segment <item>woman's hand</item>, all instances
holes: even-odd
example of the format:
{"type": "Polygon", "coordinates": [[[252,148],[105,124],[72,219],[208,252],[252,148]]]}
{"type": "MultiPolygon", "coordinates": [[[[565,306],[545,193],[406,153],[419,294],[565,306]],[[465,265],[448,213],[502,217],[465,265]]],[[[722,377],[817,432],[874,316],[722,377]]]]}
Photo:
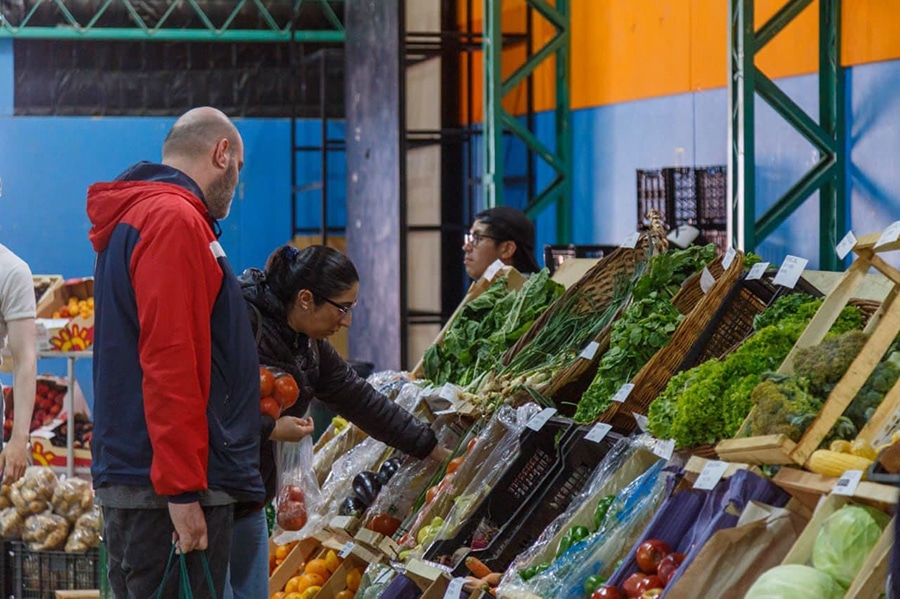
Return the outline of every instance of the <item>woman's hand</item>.
{"type": "Polygon", "coordinates": [[[274,429],[270,436],[270,440],[278,441],[297,442],[301,440],[304,436],[312,434],[314,427],[314,422],[312,417],[301,418],[292,416],[282,416],[276,420],[274,429]]]}

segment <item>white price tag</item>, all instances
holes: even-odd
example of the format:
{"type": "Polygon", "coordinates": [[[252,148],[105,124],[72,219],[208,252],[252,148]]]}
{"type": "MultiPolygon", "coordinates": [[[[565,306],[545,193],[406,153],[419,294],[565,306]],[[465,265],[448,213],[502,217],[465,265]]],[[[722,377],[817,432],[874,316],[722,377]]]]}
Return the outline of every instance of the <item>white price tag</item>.
{"type": "Polygon", "coordinates": [[[640,237],[640,232],[635,232],[631,234],[622,242],[621,247],[625,248],[629,248],[631,249],[635,248],[640,237]]]}
{"type": "Polygon", "coordinates": [[[783,286],[789,288],[794,288],[808,262],[807,259],[789,255],[786,256],[782,265],[779,269],[773,281],[774,284],[783,286]]]}
{"type": "Polygon", "coordinates": [[[425,560],[421,560],[422,563],[447,573],[452,573],[452,568],[446,565],[438,563],[433,561],[425,560]]]}
{"type": "Polygon", "coordinates": [[[549,407],[544,409],[533,417],[526,425],[529,428],[535,431],[539,431],[557,411],[556,408],[549,407]]]}
{"type": "Polygon", "coordinates": [[[492,281],[498,272],[503,268],[505,264],[500,259],[496,259],[485,271],[483,277],[488,281],[492,281]]]}
{"type": "Polygon", "coordinates": [[[704,267],[700,277],[700,287],[704,294],[708,293],[716,281],[714,277],[708,268],[704,267]]]}
{"type": "Polygon", "coordinates": [[[703,490],[712,490],[725,474],[728,466],[727,462],[711,460],[706,463],[697,478],[693,486],[694,489],[703,490]]]}
{"type": "Polygon", "coordinates": [[[612,427],[610,424],[604,423],[596,423],[584,437],[587,440],[597,443],[601,442],[605,437],[611,431],[612,427]]]}
{"type": "Polygon", "coordinates": [[[835,483],[831,493],[836,495],[853,496],[862,478],[863,471],[859,470],[846,470],[839,479],[835,483]]]}
{"type": "Polygon", "coordinates": [[[726,252],[724,256],[722,261],[722,265],[724,270],[728,270],[733,262],[736,256],[736,252],[733,247],[729,247],[726,252]]]}
{"type": "Polygon", "coordinates": [[[648,418],[644,415],[634,412],[633,411],[633,416],[640,430],[645,433],[649,432],[649,422],[648,418]]]}
{"type": "Polygon", "coordinates": [[[599,344],[595,341],[592,341],[584,348],[579,357],[589,360],[593,359],[596,353],[599,348],[599,344]]]}
{"type": "Polygon", "coordinates": [[[759,280],[765,273],[769,265],[769,262],[761,262],[752,266],[745,278],[745,280],[759,280]]]}
{"type": "Polygon", "coordinates": [[[462,592],[465,581],[464,578],[457,577],[452,579],[449,583],[447,587],[446,591],[444,595],[444,599],[459,599],[462,592]]]}
{"type": "Polygon", "coordinates": [[[624,403],[635,386],[631,383],[627,383],[623,384],[612,398],[612,402],[624,403]]]}
{"type": "Polygon", "coordinates": [[[653,451],[654,454],[667,461],[672,457],[675,447],[675,439],[668,439],[666,440],[656,440],[653,451]]]}
{"type": "Polygon", "coordinates": [[[355,545],[352,541],[349,541],[344,544],[338,555],[338,556],[343,559],[350,555],[355,545]]]}
{"type": "Polygon", "coordinates": [[[879,238],[874,247],[877,248],[883,245],[897,241],[898,237],[900,237],[900,221],[896,221],[887,227],[879,238]]]}
{"type": "Polygon", "coordinates": [[[844,259],[855,246],[857,242],[856,238],[851,229],[836,246],[836,252],[840,259],[844,259]]]}

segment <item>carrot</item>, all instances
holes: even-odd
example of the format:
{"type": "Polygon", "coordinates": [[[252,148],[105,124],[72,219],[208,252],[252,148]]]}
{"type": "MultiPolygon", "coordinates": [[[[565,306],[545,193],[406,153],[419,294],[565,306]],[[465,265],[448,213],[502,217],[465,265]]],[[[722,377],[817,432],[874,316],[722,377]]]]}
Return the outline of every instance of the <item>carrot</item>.
{"type": "Polygon", "coordinates": [[[480,579],[481,583],[490,587],[494,587],[498,586],[502,578],[502,574],[498,572],[491,572],[485,576],[480,579]]]}
{"type": "Polygon", "coordinates": [[[480,579],[492,573],[492,572],[479,558],[472,556],[468,556],[465,560],[465,564],[466,566],[474,576],[480,579]]]}

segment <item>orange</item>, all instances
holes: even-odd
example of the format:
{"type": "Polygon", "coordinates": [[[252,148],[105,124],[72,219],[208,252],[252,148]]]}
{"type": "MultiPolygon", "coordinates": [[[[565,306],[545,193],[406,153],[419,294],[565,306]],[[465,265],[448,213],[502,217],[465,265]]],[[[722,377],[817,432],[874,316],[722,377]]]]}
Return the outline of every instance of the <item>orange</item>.
{"type": "Polygon", "coordinates": [[[296,591],[303,593],[311,587],[324,585],[326,579],[321,576],[322,575],[311,573],[305,573],[299,577],[299,580],[296,591]]]}
{"type": "Polygon", "coordinates": [[[284,599],[285,595],[285,593],[280,591],[281,592],[277,592],[272,595],[271,595],[270,599],[284,599]]]}
{"type": "Polygon", "coordinates": [[[359,587],[361,581],[362,573],[359,568],[354,568],[347,572],[345,580],[346,585],[349,590],[355,593],[355,592],[359,587]]]}
{"type": "Polygon", "coordinates": [[[356,594],[348,589],[344,589],[335,595],[334,599],[353,599],[356,594]]]}
{"type": "Polygon", "coordinates": [[[331,571],[328,567],[326,559],[320,558],[309,560],[304,569],[304,573],[309,574],[316,574],[323,578],[323,581],[329,578],[331,571]]]}
{"type": "Polygon", "coordinates": [[[335,572],[340,565],[342,560],[338,557],[334,550],[329,549],[324,558],[326,566],[331,573],[335,572]]]}
{"type": "Polygon", "coordinates": [[[311,586],[304,591],[301,595],[301,599],[312,599],[317,596],[317,594],[321,591],[322,587],[320,586],[311,586]]]}
{"type": "Polygon", "coordinates": [[[275,550],[275,557],[282,560],[286,558],[290,551],[290,545],[278,545],[275,550]]]}
{"type": "Polygon", "coordinates": [[[302,599],[303,595],[302,593],[298,592],[294,591],[296,592],[291,592],[286,594],[283,598],[284,599],[302,599]]]}
{"type": "Polygon", "coordinates": [[[301,576],[294,576],[289,579],[285,586],[285,592],[288,593],[297,592],[299,585],[301,581],[301,576]]]}

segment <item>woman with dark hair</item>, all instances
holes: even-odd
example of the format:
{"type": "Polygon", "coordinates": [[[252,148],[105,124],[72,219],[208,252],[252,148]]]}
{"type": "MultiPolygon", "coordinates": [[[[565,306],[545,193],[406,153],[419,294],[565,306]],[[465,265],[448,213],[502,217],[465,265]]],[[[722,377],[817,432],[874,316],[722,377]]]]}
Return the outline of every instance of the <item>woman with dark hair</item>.
{"type": "MultiPolygon", "coordinates": [[[[291,246],[281,246],[269,257],[264,271],[249,269],[240,276],[242,290],[257,337],[259,363],[282,370],[294,376],[300,391],[299,400],[276,420],[262,414],[261,470],[266,489],[266,504],[274,497],[277,484],[273,441],[298,441],[313,430],[312,419],[304,416],[314,396],[372,437],[414,457],[442,459],[448,454],[429,427],[389,400],[356,374],[326,339],[342,328],[350,326],[359,288],[359,276],[351,260],[335,249],[318,245],[299,250],[291,246]]],[[[224,597],[257,599],[268,596],[268,533],[262,505],[238,505],[236,509],[229,580],[224,597]]]]}
{"type": "Polygon", "coordinates": [[[469,233],[464,238],[463,249],[465,253],[464,261],[467,274],[474,280],[478,280],[492,263],[498,260],[517,269],[522,274],[537,273],[540,269],[533,254],[535,243],[535,226],[523,211],[509,206],[500,206],[479,212],[476,216],[469,233]]]}

